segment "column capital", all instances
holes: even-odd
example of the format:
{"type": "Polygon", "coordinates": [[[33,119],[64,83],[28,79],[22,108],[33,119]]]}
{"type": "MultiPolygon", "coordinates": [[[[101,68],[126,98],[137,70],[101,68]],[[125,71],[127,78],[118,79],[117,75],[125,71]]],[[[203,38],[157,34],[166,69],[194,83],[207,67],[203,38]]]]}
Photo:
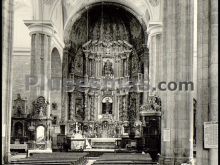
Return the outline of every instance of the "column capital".
{"type": "Polygon", "coordinates": [[[157,34],[161,34],[162,32],[162,22],[149,22],[147,29],[147,32],[149,36],[156,35],[157,34]]]}
{"type": "Polygon", "coordinates": [[[162,34],[162,29],[163,31],[162,26],[162,22],[149,22],[147,30],[148,38],[147,47],[149,48],[150,47],[151,37],[159,34],[162,34]]]}
{"type": "Polygon", "coordinates": [[[53,25],[52,21],[47,21],[31,20],[24,20],[24,24],[28,27],[30,31],[30,35],[38,33],[45,34],[51,36],[55,34],[56,32],[55,28],[54,27],[54,23],[53,25]]]}

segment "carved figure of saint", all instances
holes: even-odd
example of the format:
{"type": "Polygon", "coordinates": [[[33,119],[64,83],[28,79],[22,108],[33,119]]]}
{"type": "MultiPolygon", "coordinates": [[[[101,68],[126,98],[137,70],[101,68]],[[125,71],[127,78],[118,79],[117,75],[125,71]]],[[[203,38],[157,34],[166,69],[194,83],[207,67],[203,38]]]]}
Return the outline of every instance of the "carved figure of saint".
{"type": "Polygon", "coordinates": [[[108,99],[106,99],[106,101],[103,105],[103,114],[112,114],[112,103],[108,101],[110,100],[108,99]]]}
{"type": "Polygon", "coordinates": [[[106,99],[106,114],[109,114],[111,110],[111,104],[108,99],[107,101],[106,99]]]}
{"type": "Polygon", "coordinates": [[[107,60],[104,65],[103,71],[103,75],[105,76],[109,76],[113,75],[113,71],[112,62],[109,60],[107,60]]]}
{"type": "Polygon", "coordinates": [[[78,118],[78,119],[83,120],[84,118],[84,112],[82,107],[80,106],[82,105],[77,105],[76,107],[76,111],[78,118]]]}

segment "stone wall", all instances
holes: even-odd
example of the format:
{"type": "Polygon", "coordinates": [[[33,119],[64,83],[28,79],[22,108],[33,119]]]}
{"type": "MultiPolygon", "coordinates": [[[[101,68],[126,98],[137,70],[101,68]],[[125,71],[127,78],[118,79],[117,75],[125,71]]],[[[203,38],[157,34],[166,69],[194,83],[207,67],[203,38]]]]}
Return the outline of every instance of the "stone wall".
{"type": "Polygon", "coordinates": [[[12,91],[13,91],[12,95],[12,99],[15,100],[17,97],[18,92],[24,100],[26,98],[28,99],[30,95],[30,93],[28,89],[27,83],[26,82],[26,78],[27,80],[29,75],[30,77],[30,52],[27,54],[25,51],[23,54],[19,55],[15,55],[15,52],[13,56],[12,72],[13,76],[12,83],[12,91]]]}

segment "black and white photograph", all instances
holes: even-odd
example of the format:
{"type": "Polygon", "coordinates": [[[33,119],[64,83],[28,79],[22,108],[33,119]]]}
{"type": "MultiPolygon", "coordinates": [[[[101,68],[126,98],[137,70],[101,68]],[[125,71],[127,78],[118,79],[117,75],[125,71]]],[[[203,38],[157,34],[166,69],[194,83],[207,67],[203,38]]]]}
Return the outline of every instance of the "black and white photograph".
{"type": "Polygon", "coordinates": [[[2,0],[2,39],[1,88],[2,104],[1,111],[2,147],[1,164],[8,165],[134,165],[218,165],[218,0],[2,0]]]}

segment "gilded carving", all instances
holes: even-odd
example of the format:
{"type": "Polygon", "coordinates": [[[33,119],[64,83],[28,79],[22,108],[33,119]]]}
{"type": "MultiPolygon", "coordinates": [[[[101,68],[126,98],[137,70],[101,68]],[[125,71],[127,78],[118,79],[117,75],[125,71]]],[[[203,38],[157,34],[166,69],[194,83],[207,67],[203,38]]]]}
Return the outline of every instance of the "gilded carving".
{"type": "Polygon", "coordinates": [[[103,75],[106,76],[112,76],[113,75],[113,71],[112,62],[108,59],[104,64],[103,71],[103,75]]]}
{"type": "Polygon", "coordinates": [[[34,116],[38,116],[41,117],[46,116],[47,112],[47,107],[49,104],[48,100],[47,102],[46,100],[43,96],[39,96],[34,102],[33,100],[33,110],[34,116]]]}
{"type": "Polygon", "coordinates": [[[20,116],[25,114],[26,112],[25,113],[26,107],[25,108],[26,104],[25,103],[26,101],[22,99],[20,94],[17,94],[17,98],[18,99],[14,100],[14,106],[13,107],[14,111],[14,115],[19,116],[20,118],[20,116]]]}

